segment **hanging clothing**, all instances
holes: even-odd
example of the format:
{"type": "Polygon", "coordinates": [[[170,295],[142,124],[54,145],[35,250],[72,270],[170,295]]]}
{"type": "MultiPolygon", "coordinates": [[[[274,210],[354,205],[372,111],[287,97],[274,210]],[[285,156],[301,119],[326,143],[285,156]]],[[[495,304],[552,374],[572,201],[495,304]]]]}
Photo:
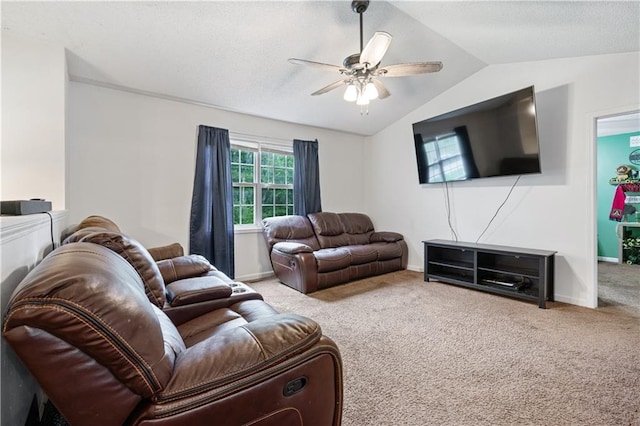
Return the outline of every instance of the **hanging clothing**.
{"type": "Polygon", "coordinates": [[[611,211],[609,217],[610,220],[618,221],[618,222],[622,221],[625,202],[626,196],[622,186],[618,185],[615,191],[611,211]]]}

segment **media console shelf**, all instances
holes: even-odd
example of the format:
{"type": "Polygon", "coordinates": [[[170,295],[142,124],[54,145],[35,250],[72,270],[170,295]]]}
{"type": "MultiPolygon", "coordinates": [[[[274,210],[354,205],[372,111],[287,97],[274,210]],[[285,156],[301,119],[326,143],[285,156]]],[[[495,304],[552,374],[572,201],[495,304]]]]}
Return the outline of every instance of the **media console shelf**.
{"type": "Polygon", "coordinates": [[[430,279],[538,303],[539,308],[546,308],[546,301],[553,301],[554,260],[556,251],[519,248],[495,245],[448,241],[444,240],[424,240],[424,279],[427,283],[430,279]]]}

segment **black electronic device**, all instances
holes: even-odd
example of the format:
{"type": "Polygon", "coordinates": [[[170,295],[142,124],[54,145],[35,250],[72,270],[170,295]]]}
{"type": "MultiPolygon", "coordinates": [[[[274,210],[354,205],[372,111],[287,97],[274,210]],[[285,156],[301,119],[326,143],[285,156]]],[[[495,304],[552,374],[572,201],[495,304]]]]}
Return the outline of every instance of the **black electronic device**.
{"type": "Polygon", "coordinates": [[[49,212],[52,208],[52,203],[43,199],[31,199],[29,200],[0,201],[0,214],[5,215],[25,215],[49,212]]]}
{"type": "Polygon", "coordinates": [[[532,86],[414,123],[413,129],[419,180],[420,184],[446,182],[498,176],[528,174],[541,172],[534,87],[532,86]]]}

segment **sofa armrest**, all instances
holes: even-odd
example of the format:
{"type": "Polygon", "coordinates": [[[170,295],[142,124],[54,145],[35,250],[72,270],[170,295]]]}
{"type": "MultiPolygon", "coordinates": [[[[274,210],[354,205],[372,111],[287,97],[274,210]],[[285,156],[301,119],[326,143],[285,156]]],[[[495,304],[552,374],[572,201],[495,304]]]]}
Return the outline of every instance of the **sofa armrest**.
{"type": "MultiPolygon", "coordinates": [[[[163,391],[156,396],[156,403],[170,402],[177,405],[181,399],[190,397],[195,394],[203,396],[212,390],[240,380],[280,363],[289,358],[310,348],[320,340],[322,333],[319,325],[313,320],[294,314],[277,314],[224,331],[185,350],[176,359],[173,376],[163,391]]],[[[214,397],[215,393],[209,397],[214,397]]]]}
{"type": "Polygon", "coordinates": [[[230,285],[214,277],[208,276],[181,279],[173,282],[166,286],[169,304],[173,307],[187,305],[212,300],[231,297],[232,289],[230,285]]]}
{"type": "Polygon", "coordinates": [[[373,232],[370,237],[370,242],[394,242],[399,241],[404,239],[402,234],[394,232],[384,231],[379,232],[373,232]]]}
{"type": "Polygon", "coordinates": [[[317,263],[313,252],[301,252],[294,254],[284,253],[274,246],[270,258],[274,273],[281,282],[305,294],[318,290],[318,278],[317,263]]]}
{"type": "Polygon", "coordinates": [[[283,253],[289,254],[306,253],[312,253],[313,249],[309,246],[305,244],[293,242],[281,242],[274,244],[273,249],[277,250],[283,253]]]}
{"type": "Polygon", "coordinates": [[[174,243],[168,245],[157,247],[152,248],[148,248],[147,251],[151,254],[152,258],[156,261],[182,256],[184,255],[184,250],[180,243],[174,243]]]}
{"type": "Polygon", "coordinates": [[[160,260],[156,262],[159,269],[166,285],[178,280],[201,276],[214,269],[207,259],[199,255],[189,255],[185,256],[180,256],[168,259],[160,260]]]}

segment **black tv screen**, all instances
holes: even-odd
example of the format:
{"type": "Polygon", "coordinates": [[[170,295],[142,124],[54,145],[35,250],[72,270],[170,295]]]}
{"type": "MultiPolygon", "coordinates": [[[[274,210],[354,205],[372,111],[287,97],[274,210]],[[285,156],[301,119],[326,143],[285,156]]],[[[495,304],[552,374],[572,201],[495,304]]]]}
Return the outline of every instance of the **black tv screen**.
{"type": "Polygon", "coordinates": [[[539,147],[536,118],[534,86],[523,89],[417,122],[413,124],[413,130],[419,178],[420,184],[446,182],[498,176],[541,173],[539,147]]]}

